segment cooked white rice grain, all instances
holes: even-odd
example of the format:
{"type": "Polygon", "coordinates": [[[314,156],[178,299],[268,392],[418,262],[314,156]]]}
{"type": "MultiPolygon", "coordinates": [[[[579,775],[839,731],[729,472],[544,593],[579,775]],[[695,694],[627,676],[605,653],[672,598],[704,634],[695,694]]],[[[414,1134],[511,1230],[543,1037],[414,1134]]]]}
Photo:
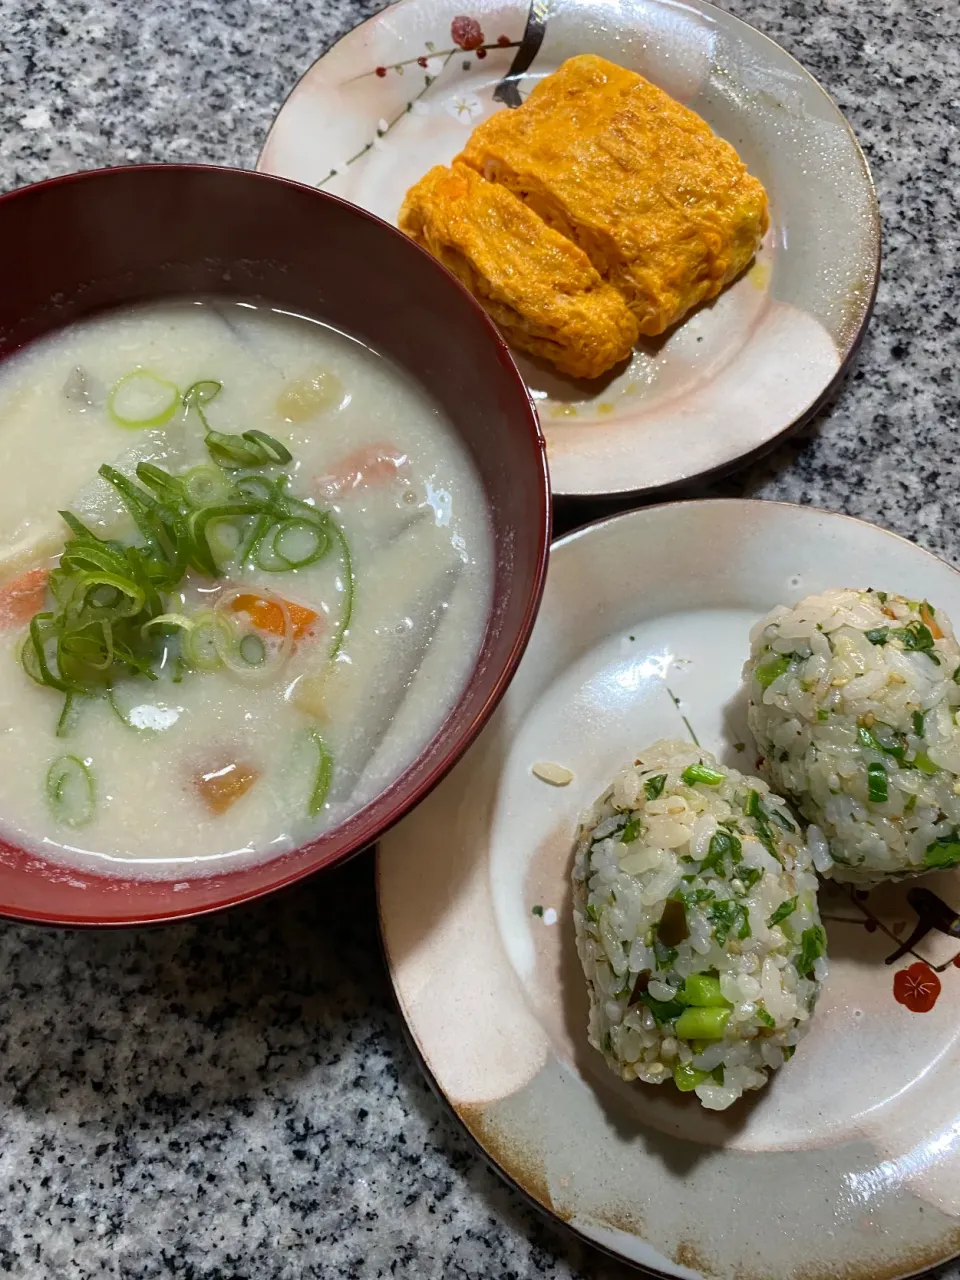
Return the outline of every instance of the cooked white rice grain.
{"type": "Polygon", "coordinates": [[[873,590],[836,589],[805,599],[792,608],[778,606],[751,633],[751,655],[744,672],[749,691],[749,722],[762,757],[760,771],[775,789],[795,802],[812,826],[807,836],[817,870],[836,879],[865,884],[960,864],[960,731],[955,720],[960,701],[960,650],[947,617],[928,604],[873,590]]]}
{"type": "Polygon", "coordinates": [[[582,821],[573,876],[576,940],[590,995],[589,1039],[619,1076],[654,1084],[671,1079],[682,1092],[694,1090],[704,1107],[723,1110],[748,1090],[758,1089],[790,1055],[807,1025],[825,970],[825,937],[816,905],[817,878],[799,824],[783,800],[771,794],[765,782],[724,768],[708,753],[687,742],[661,740],[620,773],[582,821]]]}

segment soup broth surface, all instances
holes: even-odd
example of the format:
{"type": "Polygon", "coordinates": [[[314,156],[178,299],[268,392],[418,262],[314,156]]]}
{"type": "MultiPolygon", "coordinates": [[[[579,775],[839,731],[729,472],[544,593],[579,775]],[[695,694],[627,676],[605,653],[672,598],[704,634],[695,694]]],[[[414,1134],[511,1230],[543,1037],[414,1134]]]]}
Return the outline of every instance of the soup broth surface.
{"type": "MultiPolygon", "coordinates": [[[[455,431],[426,393],[387,360],[323,324],[255,304],[189,301],[120,311],[66,329],[7,360],[0,372],[0,713],[0,834],[37,851],[94,869],[176,876],[223,869],[223,859],[256,860],[281,854],[347,818],[391,784],[429,742],[463,690],[481,644],[491,599],[492,541],[481,483],[455,431]],[[189,566],[140,636],[150,664],[142,672],[115,658],[99,676],[86,667],[80,691],[40,683],[28,624],[35,611],[59,617],[57,565],[71,531],[58,511],[115,550],[150,547],[118,485],[97,474],[105,462],[139,494],[181,507],[186,528],[197,529],[196,510],[228,510],[204,525],[217,574],[189,566]],[[160,492],[137,477],[145,463],[182,487],[160,492]],[[275,505],[264,515],[235,511],[255,499],[275,505]],[[273,441],[292,456],[280,463],[273,441]],[[195,505],[183,497],[186,476],[195,505]]],[[[127,595],[111,585],[60,584],[80,625],[76,591],[92,590],[97,619],[127,595]]],[[[40,644],[48,657],[58,641],[40,644]]]]}

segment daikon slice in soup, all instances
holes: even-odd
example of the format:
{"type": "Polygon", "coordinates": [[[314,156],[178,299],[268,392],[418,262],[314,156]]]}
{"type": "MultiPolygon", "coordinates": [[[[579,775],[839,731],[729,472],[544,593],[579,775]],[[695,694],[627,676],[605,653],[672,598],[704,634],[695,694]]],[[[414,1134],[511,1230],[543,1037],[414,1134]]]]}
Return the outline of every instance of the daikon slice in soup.
{"type": "Polygon", "coordinates": [[[480,480],[453,428],[427,394],[387,360],[330,327],[260,305],[206,300],[129,309],[73,326],[11,358],[0,369],[0,439],[7,464],[0,474],[0,832],[18,843],[75,863],[165,876],[218,870],[224,858],[263,859],[298,846],[372,801],[419,756],[461,694],[479,651],[492,592],[492,539],[480,480]]]}

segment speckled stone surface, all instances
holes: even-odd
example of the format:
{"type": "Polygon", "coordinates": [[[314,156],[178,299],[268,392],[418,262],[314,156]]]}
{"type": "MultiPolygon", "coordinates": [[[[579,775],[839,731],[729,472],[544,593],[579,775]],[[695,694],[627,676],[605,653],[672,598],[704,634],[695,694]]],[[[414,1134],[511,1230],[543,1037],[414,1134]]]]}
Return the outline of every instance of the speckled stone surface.
{"type": "MultiPolygon", "coordinates": [[[[186,1280],[294,1280],[299,1277],[513,1278],[622,1280],[629,1274],[538,1217],[489,1171],[424,1082],[403,1037],[378,947],[370,858],[275,900],[197,924],[107,936],[0,927],[0,1273],[17,1277],[182,1277],[186,1280]]],[[[884,222],[884,269],[876,312],[857,366],[833,406],[801,436],[751,472],[714,485],[711,491],[813,503],[873,519],[960,563],[960,461],[957,454],[960,291],[960,6],[953,0],[738,0],[729,6],[782,43],[817,75],[848,114],[865,148],[878,186],[884,222]]],[[[377,5],[368,0],[0,0],[0,188],[79,168],[134,161],[194,160],[250,166],[282,97],[317,54],[377,5]]],[[[597,514],[597,508],[565,508],[564,525],[597,514]]]]}

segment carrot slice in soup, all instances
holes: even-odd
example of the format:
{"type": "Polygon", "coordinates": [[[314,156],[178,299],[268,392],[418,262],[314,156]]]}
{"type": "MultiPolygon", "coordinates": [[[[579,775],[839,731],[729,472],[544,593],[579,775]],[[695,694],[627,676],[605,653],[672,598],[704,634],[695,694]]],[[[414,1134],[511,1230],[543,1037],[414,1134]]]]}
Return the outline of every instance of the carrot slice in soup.
{"type": "MultiPolygon", "coordinates": [[[[254,626],[258,629],[282,637],[284,630],[284,619],[282,609],[276,602],[264,599],[252,593],[238,596],[233,600],[231,607],[233,611],[247,614],[254,626]]],[[[294,639],[299,640],[316,627],[320,616],[314,611],[304,606],[285,600],[290,620],[294,639]]]]}
{"type": "Polygon", "coordinates": [[[21,575],[0,588],[0,629],[7,629],[24,625],[30,621],[34,614],[43,609],[46,596],[49,570],[44,568],[36,568],[21,575]]]}
{"type": "Polygon", "coordinates": [[[248,765],[240,762],[231,762],[220,767],[200,774],[194,780],[195,788],[211,813],[218,816],[224,813],[253,786],[259,777],[259,771],[248,765]]]}
{"type": "Polygon", "coordinates": [[[343,458],[335,471],[316,480],[317,491],[320,496],[330,499],[335,498],[361,487],[385,484],[396,478],[409,464],[408,456],[395,446],[383,442],[364,446],[343,458]]]}

